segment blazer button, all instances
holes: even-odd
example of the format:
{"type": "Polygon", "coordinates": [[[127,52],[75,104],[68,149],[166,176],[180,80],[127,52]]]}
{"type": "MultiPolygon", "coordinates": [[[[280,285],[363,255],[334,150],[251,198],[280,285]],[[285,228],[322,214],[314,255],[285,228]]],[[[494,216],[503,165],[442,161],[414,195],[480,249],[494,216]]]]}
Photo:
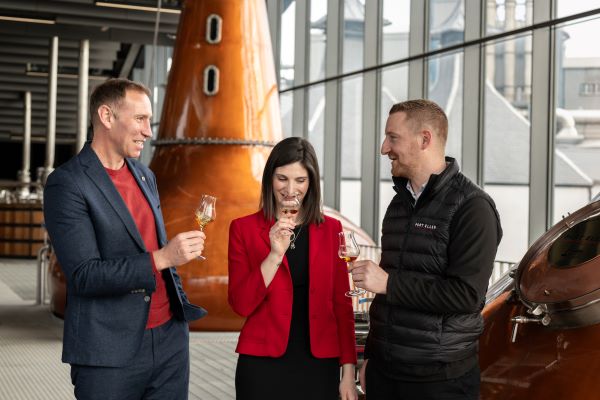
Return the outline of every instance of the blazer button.
{"type": "Polygon", "coordinates": [[[150,296],[144,296],[144,301],[146,302],[150,302],[150,296]]]}

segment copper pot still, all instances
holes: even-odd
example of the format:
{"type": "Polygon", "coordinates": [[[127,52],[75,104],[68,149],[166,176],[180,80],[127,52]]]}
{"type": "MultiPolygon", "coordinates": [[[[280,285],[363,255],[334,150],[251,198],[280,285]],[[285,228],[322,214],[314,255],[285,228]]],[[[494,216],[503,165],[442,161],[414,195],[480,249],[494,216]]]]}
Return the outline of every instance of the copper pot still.
{"type": "MultiPolygon", "coordinates": [[[[205,260],[197,260],[177,268],[190,302],[204,306],[209,312],[208,316],[191,324],[192,330],[240,330],[244,320],[230,309],[227,299],[228,272],[227,265],[228,229],[232,219],[258,211],[262,174],[264,165],[273,145],[282,138],[278,94],[264,0],[200,0],[186,2],[182,11],[158,137],[154,142],[155,152],[150,166],[156,175],[168,238],[180,232],[197,229],[194,214],[203,193],[216,196],[216,220],[206,226],[205,260]]],[[[54,255],[50,260],[48,281],[50,286],[52,312],[58,316],[64,316],[66,288],[65,277],[54,255]]],[[[375,244],[366,233],[336,211],[325,207],[325,213],[341,220],[343,228],[358,232],[359,243],[373,258],[377,254],[375,244]]],[[[356,298],[355,308],[361,308],[356,298]]]]}
{"type": "MultiPolygon", "coordinates": [[[[204,0],[185,2],[181,15],[158,136],[154,142],[155,150],[150,166],[156,175],[167,234],[170,239],[180,232],[198,229],[193,215],[204,193],[216,197],[216,220],[206,226],[205,260],[197,260],[177,268],[190,302],[203,306],[209,311],[208,316],[189,325],[194,330],[240,330],[244,320],[230,309],[227,299],[228,272],[227,267],[228,230],[232,219],[258,211],[262,174],[266,160],[274,144],[282,138],[278,93],[265,4],[265,0],[204,0]]],[[[64,316],[66,286],[64,276],[56,259],[52,256],[48,273],[51,297],[51,310],[55,315],[64,316]]]]}
{"type": "Polygon", "coordinates": [[[575,399],[579,400],[598,399],[600,388],[598,373],[600,369],[600,242],[600,201],[595,201],[573,213],[555,225],[532,245],[511,275],[498,282],[489,290],[487,303],[483,311],[485,330],[480,339],[481,399],[575,399]]]}
{"type": "Polygon", "coordinates": [[[156,175],[168,238],[180,232],[198,229],[194,216],[194,210],[199,204],[202,194],[216,196],[216,220],[206,226],[205,260],[197,260],[177,268],[190,301],[209,310],[208,316],[191,324],[191,328],[197,330],[240,330],[243,320],[230,309],[227,300],[228,275],[227,268],[228,230],[231,220],[258,210],[262,174],[266,160],[274,144],[282,138],[278,94],[266,10],[265,0],[204,0],[200,1],[186,1],[182,10],[158,136],[154,142],[155,150],[150,166],[156,175]]]}

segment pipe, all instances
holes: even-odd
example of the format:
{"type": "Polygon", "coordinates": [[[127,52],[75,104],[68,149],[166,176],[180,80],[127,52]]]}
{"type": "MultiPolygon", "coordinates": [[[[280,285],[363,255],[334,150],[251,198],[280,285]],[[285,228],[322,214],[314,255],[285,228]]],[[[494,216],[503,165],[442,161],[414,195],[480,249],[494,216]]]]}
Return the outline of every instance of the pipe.
{"type": "Polygon", "coordinates": [[[30,183],[30,169],[31,137],[31,118],[32,114],[31,97],[31,91],[24,92],[24,122],[23,133],[24,131],[23,140],[23,152],[22,177],[26,179],[21,181],[25,183],[30,183]]]}
{"type": "Polygon", "coordinates": [[[24,108],[23,127],[23,153],[22,168],[18,173],[18,179],[22,184],[22,185],[18,192],[19,199],[26,199],[29,195],[29,185],[31,181],[30,171],[29,167],[30,163],[31,141],[31,92],[27,91],[24,93],[23,104],[24,108]]]}
{"type": "Polygon", "coordinates": [[[46,154],[46,158],[44,168],[44,176],[42,182],[44,185],[48,176],[52,172],[54,163],[55,153],[56,123],[57,84],[58,62],[58,36],[53,36],[50,41],[49,67],[48,84],[48,108],[46,154]]]}
{"type": "Polygon", "coordinates": [[[82,40],[80,46],[79,75],[78,107],[78,111],[77,115],[78,121],[77,125],[76,152],[79,152],[83,146],[87,138],[88,103],[88,88],[89,82],[88,78],[89,70],[89,40],[82,40]]]}
{"type": "Polygon", "coordinates": [[[45,303],[46,295],[46,273],[47,257],[49,249],[49,244],[45,244],[38,250],[37,259],[36,294],[36,304],[41,305],[45,303]]]}

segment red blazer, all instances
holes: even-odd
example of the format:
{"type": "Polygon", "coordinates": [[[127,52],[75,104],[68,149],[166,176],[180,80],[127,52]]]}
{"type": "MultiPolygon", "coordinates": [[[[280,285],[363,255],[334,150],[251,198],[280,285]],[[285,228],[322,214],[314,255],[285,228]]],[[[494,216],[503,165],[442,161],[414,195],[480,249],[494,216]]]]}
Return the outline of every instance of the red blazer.
{"type": "MultiPolygon", "coordinates": [[[[270,251],[269,231],[274,222],[265,220],[262,211],[235,220],[230,224],[228,257],[229,263],[229,303],[235,312],[247,318],[240,334],[236,352],[248,355],[278,357],[283,355],[287,347],[291,321],[293,294],[293,287],[288,262],[285,256],[270,285],[266,288],[260,266],[270,251]]],[[[311,353],[318,358],[340,357],[340,364],[356,363],[354,320],[351,299],[344,295],[349,288],[349,280],[345,263],[337,257],[338,234],[342,229],[341,223],[335,219],[325,216],[325,221],[321,225],[309,224],[309,317],[311,353]]]]}

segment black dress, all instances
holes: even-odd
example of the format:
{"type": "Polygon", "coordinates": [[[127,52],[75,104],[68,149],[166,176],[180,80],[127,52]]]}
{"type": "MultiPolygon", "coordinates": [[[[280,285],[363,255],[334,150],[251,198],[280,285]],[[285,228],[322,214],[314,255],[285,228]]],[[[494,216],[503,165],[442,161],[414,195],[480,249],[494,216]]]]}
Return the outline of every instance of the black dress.
{"type": "Polygon", "coordinates": [[[311,354],[310,347],[308,309],[309,279],[308,256],[308,226],[303,226],[294,230],[297,236],[294,249],[289,248],[286,253],[290,269],[294,290],[290,334],[287,349],[283,356],[278,358],[253,356],[240,354],[238,360],[235,379],[237,400],[261,399],[292,400],[336,400],[339,396],[339,358],[318,359],[311,354]]]}

